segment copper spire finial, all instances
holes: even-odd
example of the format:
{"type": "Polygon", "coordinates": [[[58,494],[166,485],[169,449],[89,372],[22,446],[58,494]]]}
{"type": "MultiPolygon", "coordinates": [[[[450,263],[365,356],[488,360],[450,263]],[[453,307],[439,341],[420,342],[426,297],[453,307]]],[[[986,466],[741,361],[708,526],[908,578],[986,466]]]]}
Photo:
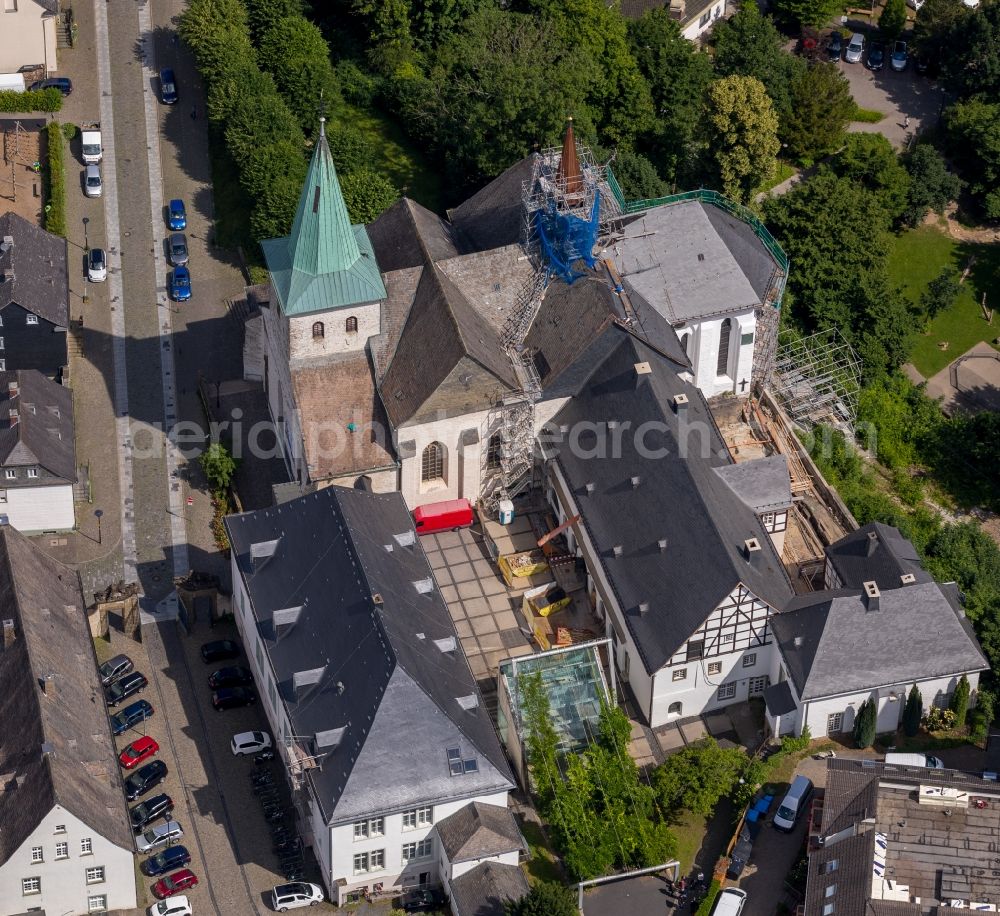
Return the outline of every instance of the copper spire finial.
{"type": "Polygon", "coordinates": [[[566,193],[574,193],[580,191],[582,186],[582,181],[573,128],[573,119],[571,115],[567,120],[567,125],[563,141],[562,151],[558,174],[566,193]]]}

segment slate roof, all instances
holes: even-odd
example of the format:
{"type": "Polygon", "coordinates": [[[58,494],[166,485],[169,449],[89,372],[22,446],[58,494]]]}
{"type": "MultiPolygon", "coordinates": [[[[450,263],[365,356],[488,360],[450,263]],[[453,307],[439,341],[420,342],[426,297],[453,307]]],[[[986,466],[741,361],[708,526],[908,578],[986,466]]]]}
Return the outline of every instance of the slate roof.
{"type": "Polygon", "coordinates": [[[785,715],[795,711],[797,707],[787,680],[771,685],[763,691],[763,696],[767,710],[771,715],[776,717],[785,715]]]}
{"type": "Polygon", "coordinates": [[[472,305],[451,279],[434,264],[424,268],[403,331],[379,388],[393,426],[398,427],[415,416],[464,357],[468,357],[495,379],[496,387],[516,388],[518,384],[511,361],[506,355],[497,332],[472,305]]]}
{"type": "Polygon", "coordinates": [[[906,686],[918,680],[984,670],[989,667],[979,647],[936,582],[924,582],[881,592],[878,610],[868,610],[861,591],[838,589],[798,596],[790,601],[783,612],[771,618],[771,628],[801,701],[887,686],[906,686]]]}
{"type": "MultiPolygon", "coordinates": [[[[72,394],[70,390],[52,381],[36,370],[23,370],[15,372],[0,372],[0,449],[0,466],[38,466],[67,481],[75,482],[77,478],[72,394]],[[18,413],[17,423],[10,425],[9,412],[16,409],[18,413]],[[18,384],[18,393],[11,398],[10,383],[18,384]]],[[[19,477],[21,483],[28,485],[50,482],[40,478],[32,480],[19,477]]],[[[4,485],[9,488],[12,481],[5,481],[4,485]]]]}
{"type": "Polygon", "coordinates": [[[383,274],[402,269],[423,266],[429,262],[457,256],[459,252],[453,238],[453,229],[448,223],[416,202],[404,197],[399,200],[367,227],[370,240],[380,268],[383,274]]]}
{"type": "Polygon", "coordinates": [[[541,157],[536,152],[511,166],[460,205],[448,212],[448,216],[463,238],[466,250],[476,251],[500,247],[520,242],[522,224],[522,192],[524,183],[531,180],[536,162],[541,157]]]}
{"type": "Polygon", "coordinates": [[[771,456],[740,462],[715,469],[717,473],[746,505],[758,513],[787,508],[792,504],[791,488],[787,459],[783,454],[771,456]]]}
{"type": "Polygon", "coordinates": [[[505,903],[520,900],[531,891],[526,878],[520,867],[496,862],[484,862],[451,881],[452,904],[458,916],[505,916],[505,903]]]}
{"type": "Polygon", "coordinates": [[[382,403],[377,393],[367,354],[362,352],[346,355],[324,365],[293,369],[291,375],[310,479],[314,481],[394,467],[396,462],[392,447],[391,434],[382,403]]]}
{"type": "Polygon", "coordinates": [[[525,844],[512,813],[508,808],[476,801],[469,803],[436,824],[441,843],[450,863],[455,863],[486,858],[525,849],[525,844]]]}
{"type": "Polygon", "coordinates": [[[895,528],[875,521],[858,529],[825,548],[827,560],[836,571],[844,587],[858,589],[867,581],[875,581],[881,591],[903,587],[901,576],[905,574],[913,574],[918,582],[932,582],[932,578],[921,566],[919,556],[914,545],[895,528]]]}
{"type": "Polygon", "coordinates": [[[4,525],[0,529],[0,617],[14,621],[15,642],[0,652],[0,720],[3,724],[0,746],[0,774],[14,774],[15,780],[0,792],[0,862],[6,862],[55,805],[60,805],[114,845],[132,850],[132,834],[127,820],[118,765],[110,732],[77,573],[41,552],[14,529],[4,525]],[[55,696],[44,695],[39,681],[54,674],[55,696]]]}
{"type": "Polygon", "coordinates": [[[657,672],[739,583],[774,609],[783,606],[793,594],[785,570],[759,520],[714,471],[732,462],[702,393],[678,376],[678,366],[624,329],[614,325],[601,335],[607,352],[552,423],[569,428],[568,441],[558,447],[557,461],[583,517],[584,524],[619,601],[647,671],[657,672]],[[683,424],[672,408],[673,397],[684,393],[690,401],[683,424]],[[761,546],[752,563],[743,558],[744,542],[755,537],[761,546]],[[654,424],[645,439],[646,455],[640,453],[634,431],[646,423],[654,424]],[[602,441],[610,457],[592,460],[602,441]],[[651,372],[637,375],[635,364],[648,362],[651,372]],[[623,424],[618,430],[607,429],[608,421],[623,424]],[[659,549],[660,538],[667,541],[665,552],[659,549]],[[613,444],[620,438],[620,457],[613,444]]]}
{"type": "Polygon", "coordinates": [[[12,248],[4,253],[0,251],[0,274],[15,277],[13,281],[0,282],[0,311],[13,301],[31,312],[59,327],[67,327],[69,322],[67,258],[67,244],[65,240],[49,233],[14,213],[8,212],[0,216],[0,243],[6,235],[15,239],[12,248]]]}
{"type": "Polygon", "coordinates": [[[298,736],[316,736],[304,742],[306,754],[323,754],[323,767],[307,770],[310,786],[328,823],[344,823],[364,813],[391,811],[508,790],[514,783],[462,649],[401,495],[329,487],[278,506],[227,518],[226,527],[292,730],[298,736]],[[458,748],[462,759],[478,759],[478,771],[450,776],[447,749],[458,748]],[[251,562],[251,546],[276,541],[271,558],[251,562]],[[295,692],[294,674],[313,671],[319,682],[295,692]],[[276,634],[275,612],[300,607],[292,625],[279,623],[276,634]],[[458,701],[473,696],[478,703],[467,712],[458,701]],[[324,738],[323,733],[344,730],[324,738]]]}

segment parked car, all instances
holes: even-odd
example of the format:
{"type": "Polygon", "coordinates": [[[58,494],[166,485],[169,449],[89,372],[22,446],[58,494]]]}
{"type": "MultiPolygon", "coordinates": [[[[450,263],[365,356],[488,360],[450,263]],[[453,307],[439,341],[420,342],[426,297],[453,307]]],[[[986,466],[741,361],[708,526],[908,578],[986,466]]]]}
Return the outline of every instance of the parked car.
{"type": "Polygon", "coordinates": [[[153,885],[152,892],[157,898],[166,898],[194,887],[199,883],[194,873],[185,868],[161,879],[153,885]]]}
{"type": "Polygon", "coordinates": [[[187,264],[189,259],[189,255],[186,237],[183,233],[173,233],[169,239],[169,253],[170,263],[175,266],[183,266],[187,264]]]}
{"type": "Polygon", "coordinates": [[[239,646],[234,642],[230,640],[219,640],[204,644],[201,648],[201,655],[205,663],[209,663],[238,658],[240,654],[239,646]]]}
{"type": "Polygon", "coordinates": [[[191,860],[191,854],[184,845],[172,846],[149,858],[141,864],[140,869],[144,875],[151,877],[157,877],[175,869],[187,865],[191,860]]]}
{"type": "Polygon", "coordinates": [[[190,273],[187,267],[176,267],[172,272],[169,284],[169,293],[171,298],[175,301],[188,301],[191,297],[191,284],[190,273]]]}
{"type": "Polygon", "coordinates": [[[746,892],[739,888],[731,887],[723,890],[717,897],[710,916],[740,916],[748,896],[746,892]]]}
{"type": "Polygon", "coordinates": [[[51,77],[33,82],[29,87],[29,91],[40,91],[52,88],[58,89],[64,96],[69,96],[72,92],[73,87],[71,79],[66,77],[51,77]]]}
{"type": "Polygon", "coordinates": [[[252,690],[242,687],[220,689],[212,693],[212,704],[216,711],[223,711],[227,709],[240,708],[255,704],[257,700],[256,694],[252,690]]]}
{"type": "Polygon", "coordinates": [[[259,731],[254,731],[235,734],[231,741],[231,749],[233,754],[238,756],[242,755],[255,754],[261,751],[269,749],[273,746],[269,734],[259,731]]]}
{"type": "Polygon", "coordinates": [[[99,165],[93,164],[85,166],[84,175],[84,188],[86,196],[92,198],[98,198],[102,196],[103,190],[103,184],[99,165]]]}
{"type": "Polygon", "coordinates": [[[828,61],[835,63],[840,61],[843,51],[843,41],[840,31],[834,31],[831,35],[827,47],[828,61]]]}
{"type": "Polygon", "coordinates": [[[170,796],[164,793],[152,797],[134,806],[130,811],[130,819],[133,829],[137,831],[142,829],[153,821],[161,817],[168,817],[173,810],[174,804],[170,796]]]}
{"type": "Polygon", "coordinates": [[[141,673],[133,671],[105,688],[105,695],[107,706],[116,707],[125,700],[143,690],[148,684],[146,677],[141,673]]]}
{"type": "Polygon", "coordinates": [[[131,802],[158,785],[166,778],[168,771],[167,765],[162,761],[156,760],[143,766],[125,780],[124,787],[127,800],[131,802]]]}
{"type": "Polygon", "coordinates": [[[193,909],[187,897],[183,895],[178,895],[156,903],[149,907],[147,911],[148,916],[193,916],[193,909]]]}
{"type": "Polygon", "coordinates": [[[172,821],[149,828],[141,834],[134,835],[138,852],[147,853],[163,845],[183,838],[183,830],[179,822],[172,821]]]}
{"type": "Polygon", "coordinates": [[[317,905],[325,900],[323,890],[317,885],[305,882],[293,882],[274,887],[272,891],[272,907],[280,912],[284,912],[290,909],[317,905]]]}
{"type": "Polygon", "coordinates": [[[864,48],[864,37],[859,33],[854,33],[849,42],[844,57],[846,62],[851,63],[859,63],[862,59],[864,48]]]}
{"type": "Polygon", "coordinates": [[[187,227],[186,218],[186,209],[183,201],[179,199],[171,199],[168,205],[168,225],[171,230],[183,230],[187,227]]]}
{"type": "Polygon", "coordinates": [[[879,71],[883,69],[885,56],[885,50],[883,45],[879,42],[873,42],[869,48],[867,62],[868,68],[873,71],[879,71]]]}
{"type": "Polygon", "coordinates": [[[100,248],[91,248],[88,254],[88,266],[87,271],[89,282],[104,282],[107,277],[107,262],[105,249],[100,248]]]}
{"type": "Polygon", "coordinates": [[[252,673],[246,668],[234,666],[218,669],[209,676],[208,682],[210,687],[214,689],[250,686],[253,682],[252,673]]]}
{"type": "Polygon", "coordinates": [[[177,103],[179,98],[174,71],[168,67],[160,70],[159,76],[160,88],[160,99],[163,104],[172,105],[177,103]]]}
{"type": "Polygon", "coordinates": [[[154,739],[148,736],[144,736],[130,743],[119,753],[119,762],[124,769],[132,769],[158,753],[159,745],[154,739]]]}
{"type": "Polygon", "coordinates": [[[423,887],[418,887],[407,892],[401,899],[401,907],[406,912],[424,912],[444,910],[447,900],[444,894],[438,889],[423,887]]]}
{"type": "Polygon", "coordinates": [[[115,736],[123,734],[135,725],[151,717],[154,713],[154,709],[148,701],[141,700],[126,707],[111,717],[111,727],[115,736]]]}
{"type": "Polygon", "coordinates": [[[891,68],[895,71],[900,72],[906,69],[908,61],[907,42],[899,40],[895,42],[891,56],[890,61],[891,68]]]}
{"type": "Polygon", "coordinates": [[[103,686],[107,686],[124,675],[134,670],[134,664],[128,656],[123,654],[119,654],[106,662],[99,667],[99,672],[101,676],[103,686]]]}

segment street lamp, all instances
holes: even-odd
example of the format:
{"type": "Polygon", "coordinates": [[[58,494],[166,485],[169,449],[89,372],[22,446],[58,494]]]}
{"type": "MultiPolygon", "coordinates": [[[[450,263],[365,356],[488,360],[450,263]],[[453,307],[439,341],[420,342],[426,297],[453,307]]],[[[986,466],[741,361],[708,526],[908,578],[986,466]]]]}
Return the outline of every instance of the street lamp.
{"type": "Polygon", "coordinates": [[[88,217],[83,217],[82,220],[85,236],[85,251],[89,251],[89,246],[87,230],[88,225],[90,221],[88,217]]]}
{"type": "MultiPolygon", "coordinates": [[[[82,219],[85,237],[85,241],[84,250],[88,257],[88,261],[84,279],[85,285],[82,299],[83,303],[87,303],[89,298],[89,248],[88,231],[89,218],[85,216],[82,219]]],[[[83,318],[81,313],[81,325],[83,318]]]]}
{"type": "Polygon", "coordinates": [[[101,544],[102,542],[102,533],[101,520],[104,513],[102,509],[97,509],[94,511],[94,515],[97,520],[98,528],[98,543],[101,544]]]}

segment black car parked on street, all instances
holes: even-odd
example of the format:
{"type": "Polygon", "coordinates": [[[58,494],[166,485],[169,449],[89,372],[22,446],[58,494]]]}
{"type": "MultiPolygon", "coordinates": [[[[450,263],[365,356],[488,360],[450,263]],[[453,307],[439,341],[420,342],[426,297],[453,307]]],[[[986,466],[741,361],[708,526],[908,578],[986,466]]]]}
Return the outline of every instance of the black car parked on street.
{"type": "Polygon", "coordinates": [[[159,785],[167,777],[168,769],[164,761],[156,760],[143,766],[125,780],[124,787],[127,800],[132,801],[159,785]]]}
{"type": "Polygon", "coordinates": [[[174,804],[171,798],[166,793],[151,797],[130,809],[130,820],[134,830],[139,831],[151,822],[160,817],[169,815],[173,811],[174,804]]]}
{"type": "Polygon", "coordinates": [[[132,672],[105,688],[105,696],[108,707],[117,707],[125,700],[143,690],[148,684],[146,677],[138,672],[132,672]]]}
{"type": "Polygon", "coordinates": [[[219,640],[204,644],[201,648],[201,655],[205,663],[210,663],[238,658],[240,654],[239,646],[234,642],[230,640],[219,640]]]}

